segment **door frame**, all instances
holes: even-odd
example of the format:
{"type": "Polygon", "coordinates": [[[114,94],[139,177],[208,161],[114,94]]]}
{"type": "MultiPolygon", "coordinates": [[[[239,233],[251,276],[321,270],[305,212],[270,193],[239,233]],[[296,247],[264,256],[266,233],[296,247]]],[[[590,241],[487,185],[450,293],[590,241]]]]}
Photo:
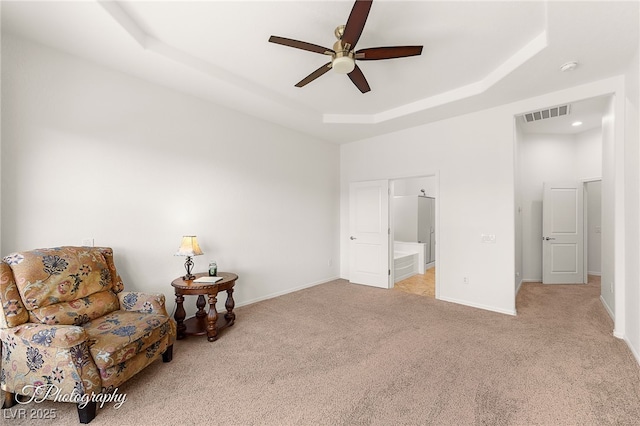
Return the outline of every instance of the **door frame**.
{"type": "Polygon", "coordinates": [[[589,248],[588,243],[588,233],[589,229],[588,224],[588,195],[587,184],[593,182],[602,182],[602,177],[593,177],[579,180],[583,186],[583,232],[584,238],[583,259],[583,263],[584,277],[585,283],[588,283],[588,252],[589,248]]]}

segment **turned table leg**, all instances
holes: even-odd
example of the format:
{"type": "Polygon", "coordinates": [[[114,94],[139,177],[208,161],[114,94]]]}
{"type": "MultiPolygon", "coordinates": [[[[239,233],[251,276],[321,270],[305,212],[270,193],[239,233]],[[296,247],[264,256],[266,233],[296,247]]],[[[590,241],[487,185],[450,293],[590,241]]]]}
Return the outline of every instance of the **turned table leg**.
{"type": "Polygon", "coordinates": [[[228,322],[228,326],[232,326],[234,324],[235,318],[235,314],[233,311],[235,304],[233,297],[233,288],[227,290],[227,299],[225,305],[225,307],[227,311],[227,313],[225,313],[225,318],[228,322]]]}
{"type": "Polygon", "coordinates": [[[204,309],[206,305],[206,303],[204,295],[199,295],[196,304],[198,310],[195,315],[196,317],[201,318],[206,316],[207,315],[204,309]]]}
{"type": "Polygon", "coordinates": [[[216,295],[209,295],[209,303],[210,307],[207,319],[207,333],[208,341],[215,341],[217,338],[217,322],[218,316],[217,312],[216,307],[217,300],[216,295]]]}
{"type": "Polygon", "coordinates": [[[184,324],[184,320],[186,316],[186,313],[183,306],[184,297],[180,294],[176,292],[176,311],[174,317],[176,321],[177,325],[177,339],[182,339],[187,336],[185,335],[186,329],[186,325],[184,324]]]}

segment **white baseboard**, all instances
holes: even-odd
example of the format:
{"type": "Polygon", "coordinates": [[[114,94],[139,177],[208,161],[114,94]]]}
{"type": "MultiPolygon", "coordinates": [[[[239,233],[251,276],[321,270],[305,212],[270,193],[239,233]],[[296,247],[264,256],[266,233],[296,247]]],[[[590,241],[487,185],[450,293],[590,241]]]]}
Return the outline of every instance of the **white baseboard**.
{"type": "Polygon", "coordinates": [[[625,335],[623,338],[636,360],[639,365],[640,365],[640,355],[632,345],[631,343],[625,335]]]}
{"type": "Polygon", "coordinates": [[[597,272],[589,271],[587,273],[588,275],[601,276],[601,272],[597,272]]]}
{"type": "Polygon", "coordinates": [[[471,307],[499,313],[504,314],[515,316],[517,311],[511,310],[502,309],[486,305],[473,303],[466,301],[456,299],[452,298],[440,297],[439,300],[458,304],[471,307]]]}
{"type": "Polygon", "coordinates": [[[527,279],[522,279],[522,283],[532,283],[530,282],[537,283],[541,283],[542,281],[541,277],[540,279],[533,278],[529,278],[527,279]]]}
{"type": "Polygon", "coordinates": [[[515,291],[515,295],[517,296],[524,281],[524,280],[521,279],[517,285],[515,291]]]}
{"type": "MultiPolygon", "coordinates": [[[[615,321],[615,316],[613,312],[608,305],[605,300],[602,296],[600,296],[600,300],[605,309],[611,318],[615,321]]],[[[615,336],[621,338],[620,337],[622,336],[615,336]]],[[[615,333],[613,334],[615,335],[615,333]]]]}
{"type": "Polygon", "coordinates": [[[241,302],[236,304],[235,307],[245,306],[265,300],[277,297],[290,293],[322,284],[339,279],[339,277],[331,277],[324,279],[318,281],[282,291],[273,293],[253,299],[246,301],[241,302]]]}

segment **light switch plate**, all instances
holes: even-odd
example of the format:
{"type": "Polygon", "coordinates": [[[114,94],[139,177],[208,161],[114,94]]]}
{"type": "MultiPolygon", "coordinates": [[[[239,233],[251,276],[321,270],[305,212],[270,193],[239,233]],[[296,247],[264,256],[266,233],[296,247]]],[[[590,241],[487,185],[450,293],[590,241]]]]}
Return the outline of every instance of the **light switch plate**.
{"type": "Polygon", "coordinates": [[[484,243],[495,243],[496,241],[496,235],[494,234],[481,234],[481,242],[484,243]]]}

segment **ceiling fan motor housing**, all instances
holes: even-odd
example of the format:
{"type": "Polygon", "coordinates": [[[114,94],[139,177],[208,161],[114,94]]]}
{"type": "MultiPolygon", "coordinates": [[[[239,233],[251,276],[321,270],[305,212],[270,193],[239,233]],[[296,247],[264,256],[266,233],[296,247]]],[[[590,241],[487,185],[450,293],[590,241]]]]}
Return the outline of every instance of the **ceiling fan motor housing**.
{"type": "Polygon", "coordinates": [[[332,69],[336,72],[344,74],[347,74],[353,71],[355,67],[355,62],[354,58],[353,51],[350,51],[348,45],[343,44],[342,40],[337,40],[332,49],[335,51],[332,62],[332,69]]]}

